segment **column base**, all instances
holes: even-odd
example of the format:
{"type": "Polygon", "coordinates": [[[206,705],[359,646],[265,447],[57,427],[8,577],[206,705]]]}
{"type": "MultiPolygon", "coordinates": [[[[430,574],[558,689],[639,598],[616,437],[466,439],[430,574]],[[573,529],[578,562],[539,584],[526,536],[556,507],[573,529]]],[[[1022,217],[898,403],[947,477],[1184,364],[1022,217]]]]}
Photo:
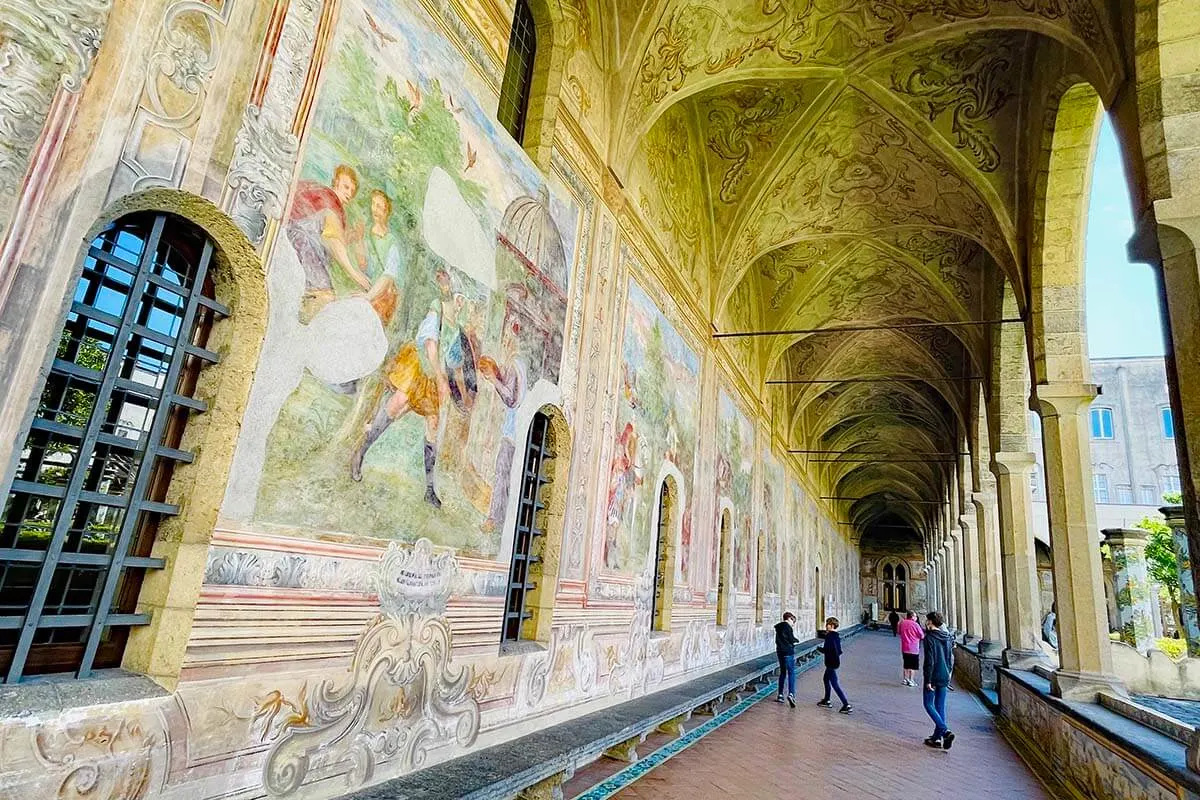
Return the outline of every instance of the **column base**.
{"type": "Polygon", "coordinates": [[[978,650],[981,657],[989,659],[1000,660],[1004,650],[1003,644],[999,642],[982,639],[978,643],[978,650]]]}
{"type": "Polygon", "coordinates": [[[1002,654],[1002,662],[1004,666],[1011,669],[1031,671],[1036,666],[1045,666],[1050,664],[1043,651],[1024,650],[1013,648],[1006,648],[1002,654]]]}
{"type": "Polygon", "coordinates": [[[1067,671],[1060,669],[1051,674],[1051,695],[1067,700],[1086,702],[1097,702],[1098,692],[1107,691],[1122,697],[1128,697],[1128,690],[1118,676],[1099,673],[1067,671]]]}

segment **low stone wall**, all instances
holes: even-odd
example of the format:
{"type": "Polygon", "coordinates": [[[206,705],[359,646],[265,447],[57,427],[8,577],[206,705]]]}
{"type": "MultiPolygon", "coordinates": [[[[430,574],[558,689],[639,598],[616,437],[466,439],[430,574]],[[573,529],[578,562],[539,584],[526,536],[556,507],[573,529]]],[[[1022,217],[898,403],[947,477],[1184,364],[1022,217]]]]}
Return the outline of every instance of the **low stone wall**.
{"type": "Polygon", "coordinates": [[[998,675],[1001,714],[998,720],[1004,735],[1059,796],[1089,798],[1096,800],[1172,800],[1195,797],[1200,789],[1200,776],[1187,770],[1183,747],[1160,736],[1156,737],[1153,750],[1102,726],[1094,718],[1107,711],[1094,704],[1071,703],[1049,696],[1049,683],[1031,673],[1000,669],[998,675]]]}
{"type": "Polygon", "coordinates": [[[994,689],[996,685],[996,669],[998,665],[997,660],[982,657],[973,645],[959,645],[955,646],[955,664],[954,675],[959,685],[973,692],[979,692],[985,689],[994,689]]]}
{"type": "Polygon", "coordinates": [[[1130,691],[1135,693],[1187,699],[1200,699],[1200,659],[1182,658],[1176,661],[1162,651],[1153,649],[1144,655],[1123,642],[1111,643],[1115,674],[1123,680],[1130,691]]]}

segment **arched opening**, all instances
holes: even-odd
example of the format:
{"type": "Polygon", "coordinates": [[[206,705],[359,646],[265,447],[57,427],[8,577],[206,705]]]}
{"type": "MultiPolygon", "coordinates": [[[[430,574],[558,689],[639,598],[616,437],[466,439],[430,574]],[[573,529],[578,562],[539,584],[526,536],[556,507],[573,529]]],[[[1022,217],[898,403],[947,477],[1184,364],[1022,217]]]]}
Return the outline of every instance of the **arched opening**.
{"type": "Polygon", "coordinates": [[[721,511],[719,534],[717,610],[716,623],[719,627],[728,625],[731,593],[730,557],[731,515],[730,509],[726,508],[721,511]]]}
{"type": "Polygon", "coordinates": [[[895,561],[890,561],[883,564],[880,571],[880,580],[883,610],[905,612],[908,608],[909,587],[908,582],[908,570],[903,562],[895,561]]]}
{"type": "Polygon", "coordinates": [[[564,40],[562,11],[557,4],[541,0],[517,0],[515,8],[497,114],[498,119],[538,166],[548,171],[558,105],[558,97],[567,56],[567,44],[564,40]]]}
{"type": "Polygon", "coordinates": [[[666,632],[670,630],[671,607],[674,587],[675,565],[675,531],[680,522],[677,518],[680,505],[679,488],[674,476],[668,475],[663,480],[659,488],[655,522],[656,542],[654,561],[654,589],[652,615],[652,630],[666,632]]]}
{"type": "Polygon", "coordinates": [[[815,616],[818,635],[822,635],[826,616],[825,603],[821,581],[821,577],[820,566],[814,567],[814,593],[815,591],[816,612],[815,616]]]}
{"type": "Polygon", "coordinates": [[[26,434],[0,531],[0,596],[9,613],[0,646],[7,683],[21,680],[24,675],[71,671],[84,678],[94,669],[121,665],[132,629],[149,626],[153,604],[140,595],[144,572],[168,567],[159,546],[159,528],[180,523],[179,486],[171,485],[177,466],[196,462],[193,415],[207,410],[201,370],[219,361],[217,328],[232,310],[218,299],[224,261],[212,236],[185,217],[157,209],[129,211],[100,226],[84,250],[80,271],[52,361],[26,434]]]}
{"type": "Polygon", "coordinates": [[[498,105],[497,116],[502,125],[519,144],[524,142],[533,78],[534,65],[537,53],[537,32],[532,11],[527,0],[516,0],[503,79],[498,105]]]}
{"type": "Polygon", "coordinates": [[[756,624],[762,624],[764,616],[764,602],[766,590],[767,572],[766,568],[768,555],[767,550],[767,536],[761,532],[757,535],[756,544],[755,585],[755,618],[756,624]]]}
{"type": "Polygon", "coordinates": [[[510,647],[517,642],[524,641],[546,644],[550,640],[554,600],[557,590],[566,502],[565,480],[560,480],[559,472],[569,465],[569,434],[564,417],[558,409],[546,405],[535,413],[530,423],[520,475],[520,490],[514,526],[513,546],[501,636],[502,647],[510,647]]]}

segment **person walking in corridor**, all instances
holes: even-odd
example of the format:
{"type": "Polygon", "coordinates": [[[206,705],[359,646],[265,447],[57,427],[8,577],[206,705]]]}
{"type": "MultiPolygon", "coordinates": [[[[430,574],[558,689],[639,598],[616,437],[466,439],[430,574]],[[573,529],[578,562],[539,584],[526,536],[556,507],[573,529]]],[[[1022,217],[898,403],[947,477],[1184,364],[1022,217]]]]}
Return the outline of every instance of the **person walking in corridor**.
{"type": "Polygon", "coordinates": [[[825,694],[823,699],[817,703],[820,707],[832,708],[830,699],[831,691],[836,693],[842,704],[840,713],[847,714],[852,713],[853,709],[839,683],[837,670],[840,668],[842,651],[840,636],[837,631],[840,623],[836,617],[828,617],[825,624],[825,635],[822,647],[824,655],[825,670],[823,679],[825,694]]]}
{"type": "Polygon", "coordinates": [[[792,625],[796,618],[791,612],[785,612],[781,621],[775,625],[777,657],[779,662],[778,697],[777,702],[782,704],[785,700],[785,677],[787,691],[786,700],[791,707],[795,709],[795,684],[796,680],[795,665],[795,645],[800,642],[795,636],[792,625]]]}
{"type": "Polygon", "coordinates": [[[894,609],[887,618],[892,630],[893,636],[898,636],[898,625],[900,621],[900,616],[894,609]]]}
{"type": "Polygon", "coordinates": [[[924,666],[923,676],[924,686],[923,696],[925,709],[935,724],[934,733],[923,742],[931,748],[950,750],[956,735],[949,729],[946,714],[946,700],[954,663],[954,639],[944,626],[944,619],[938,611],[930,611],[926,616],[926,629],[923,644],[924,666]]]}
{"type": "Polygon", "coordinates": [[[907,611],[905,619],[900,621],[899,628],[903,667],[903,683],[907,686],[916,687],[915,675],[919,667],[919,656],[921,644],[925,634],[920,625],[916,620],[916,614],[912,611],[907,611]]]}

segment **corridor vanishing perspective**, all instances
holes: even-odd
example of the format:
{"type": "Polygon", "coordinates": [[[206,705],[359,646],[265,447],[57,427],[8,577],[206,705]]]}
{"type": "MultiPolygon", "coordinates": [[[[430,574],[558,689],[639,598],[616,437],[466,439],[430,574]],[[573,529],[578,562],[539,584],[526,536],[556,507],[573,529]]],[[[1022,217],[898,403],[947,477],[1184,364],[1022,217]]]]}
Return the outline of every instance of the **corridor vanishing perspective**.
{"type": "MultiPolygon", "coordinates": [[[[646,772],[629,796],[719,796],[697,778],[766,759],[833,759],[827,772],[790,772],[793,780],[834,781],[848,797],[910,797],[879,782],[875,749],[918,745],[914,758],[944,757],[1006,797],[1176,798],[1200,796],[1200,3],[1195,0],[8,0],[0,4],[0,797],[207,800],[334,797],[608,797],[605,780],[624,770],[646,772]],[[1094,381],[1085,331],[1084,256],[1093,161],[1103,119],[1115,131],[1136,226],[1129,259],[1152,266],[1164,317],[1169,402],[1156,410],[1177,455],[1179,491],[1160,510],[1169,534],[1099,527],[1089,438],[1114,439],[1113,406],[1094,381]],[[869,629],[906,610],[942,612],[956,640],[954,712],[972,720],[955,753],[925,753],[918,692],[880,677],[900,655],[869,629]],[[801,669],[811,669],[828,616],[840,618],[862,715],[822,719],[753,702],[776,669],[773,625],[793,612],[801,669]],[[1177,608],[1181,658],[1154,643],[1158,585],[1166,562],[1177,608]],[[1032,479],[1047,499],[1048,540],[1035,542],[1032,479]]],[[[755,797],[790,793],[765,764],[755,797]]]]}

